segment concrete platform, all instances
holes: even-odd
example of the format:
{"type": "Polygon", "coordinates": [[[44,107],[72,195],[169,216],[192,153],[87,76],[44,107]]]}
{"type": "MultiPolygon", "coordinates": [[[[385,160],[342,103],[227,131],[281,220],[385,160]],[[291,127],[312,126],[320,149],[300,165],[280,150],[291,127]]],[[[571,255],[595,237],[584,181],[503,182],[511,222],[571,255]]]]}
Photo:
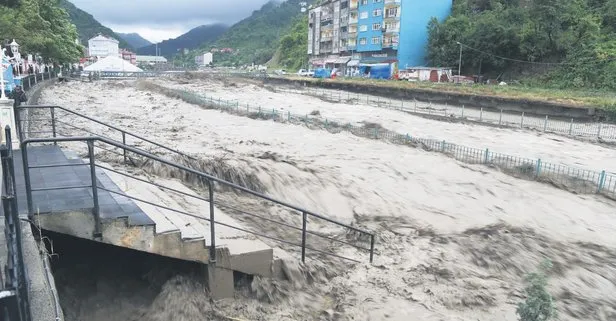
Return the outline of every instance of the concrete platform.
{"type": "MultiPolygon", "coordinates": [[[[233,296],[233,271],[268,277],[273,276],[273,249],[250,234],[220,225],[216,225],[216,245],[217,261],[211,265],[208,248],[210,241],[210,224],[196,217],[209,217],[209,203],[176,193],[112,172],[97,168],[97,184],[113,193],[98,189],[102,226],[102,239],[94,239],[94,226],[92,189],[88,187],[71,189],[36,191],[32,193],[35,213],[34,222],[43,229],[78,237],[165,256],[208,264],[212,294],[218,298],[233,296]],[[192,217],[116,194],[123,194],[197,216],[192,217]],[[212,287],[221,289],[216,292],[212,287]]],[[[83,166],[41,168],[31,169],[30,174],[33,189],[91,185],[90,167],[74,153],[54,145],[44,146],[33,146],[28,148],[28,158],[30,166],[72,163],[83,166]]],[[[27,205],[21,153],[15,150],[15,163],[17,194],[20,213],[27,213],[27,205]]],[[[153,178],[156,183],[193,195],[193,191],[177,181],[153,178]]],[[[215,209],[216,221],[243,228],[239,223],[219,209],[215,209]]],[[[113,168],[124,173],[123,168],[113,168]]],[[[96,162],[107,167],[112,166],[96,162]]]]}

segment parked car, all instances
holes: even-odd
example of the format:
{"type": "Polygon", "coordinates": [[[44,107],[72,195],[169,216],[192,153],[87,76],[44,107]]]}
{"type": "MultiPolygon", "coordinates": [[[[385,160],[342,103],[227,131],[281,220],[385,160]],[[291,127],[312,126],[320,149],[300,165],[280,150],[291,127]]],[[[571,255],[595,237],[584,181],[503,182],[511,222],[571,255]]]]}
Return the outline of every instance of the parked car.
{"type": "Polygon", "coordinates": [[[274,71],[275,74],[278,75],[285,75],[287,74],[286,70],[282,69],[274,71]]]}
{"type": "Polygon", "coordinates": [[[305,77],[313,77],[314,75],[314,71],[310,70],[302,69],[300,69],[297,73],[298,76],[305,77]]]}

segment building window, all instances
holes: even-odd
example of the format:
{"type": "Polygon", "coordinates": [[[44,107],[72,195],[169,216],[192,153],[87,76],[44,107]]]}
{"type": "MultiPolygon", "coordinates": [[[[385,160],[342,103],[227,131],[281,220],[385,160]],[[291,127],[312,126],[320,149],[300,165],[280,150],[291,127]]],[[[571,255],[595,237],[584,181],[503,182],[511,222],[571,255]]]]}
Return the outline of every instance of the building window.
{"type": "Polygon", "coordinates": [[[361,45],[366,45],[367,43],[367,38],[360,38],[359,43],[361,45]]]}
{"type": "Polygon", "coordinates": [[[373,3],[378,3],[382,2],[382,0],[374,0],[373,3]]]}
{"type": "Polygon", "coordinates": [[[397,17],[398,13],[398,8],[396,7],[392,8],[390,8],[386,9],[386,18],[393,17],[397,17]]]}
{"type": "Polygon", "coordinates": [[[377,9],[373,11],[373,16],[377,17],[382,15],[382,11],[381,9],[377,9]]]}
{"type": "Polygon", "coordinates": [[[361,5],[367,5],[368,4],[368,0],[361,0],[361,5]]]}
{"type": "Polygon", "coordinates": [[[366,11],[362,11],[360,14],[360,19],[367,19],[368,17],[368,12],[366,11]]]}
{"type": "Polygon", "coordinates": [[[371,41],[372,44],[380,44],[381,42],[381,37],[373,37],[371,41]]]}
{"type": "Polygon", "coordinates": [[[379,23],[374,23],[372,26],[372,30],[374,31],[378,31],[381,30],[381,24],[379,23]]]}
{"type": "Polygon", "coordinates": [[[367,25],[361,25],[360,28],[360,32],[366,32],[368,29],[367,25]]]}

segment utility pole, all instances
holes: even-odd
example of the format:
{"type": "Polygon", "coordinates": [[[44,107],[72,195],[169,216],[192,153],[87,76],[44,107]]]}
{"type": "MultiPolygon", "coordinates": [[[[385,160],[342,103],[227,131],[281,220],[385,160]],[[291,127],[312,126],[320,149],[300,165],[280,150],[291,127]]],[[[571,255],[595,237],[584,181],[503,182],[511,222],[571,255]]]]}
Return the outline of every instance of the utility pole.
{"type": "Polygon", "coordinates": [[[462,44],[460,42],[456,42],[460,47],[459,61],[458,76],[462,75],[461,74],[461,70],[462,56],[462,44]]]}

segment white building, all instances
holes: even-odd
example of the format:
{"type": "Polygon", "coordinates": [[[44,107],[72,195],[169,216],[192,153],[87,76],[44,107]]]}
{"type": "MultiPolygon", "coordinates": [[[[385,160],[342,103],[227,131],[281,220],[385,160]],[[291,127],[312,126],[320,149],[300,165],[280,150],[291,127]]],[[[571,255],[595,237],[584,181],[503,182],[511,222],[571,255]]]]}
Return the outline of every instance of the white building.
{"type": "Polygon", "coordinates": [[[102,57],[113,56],[120,57],[119,42],[118,40],[102,35],[99,35],[88,40],[88,50],[89,56],[94,57],[102,57]]]}
{"type": "Polygon", "coordinates": [[[196,56],[195,59],[195,63],[199,66],[206,66],[212,63],[213,63],[213,53],[209,52],[196,56]]]}

